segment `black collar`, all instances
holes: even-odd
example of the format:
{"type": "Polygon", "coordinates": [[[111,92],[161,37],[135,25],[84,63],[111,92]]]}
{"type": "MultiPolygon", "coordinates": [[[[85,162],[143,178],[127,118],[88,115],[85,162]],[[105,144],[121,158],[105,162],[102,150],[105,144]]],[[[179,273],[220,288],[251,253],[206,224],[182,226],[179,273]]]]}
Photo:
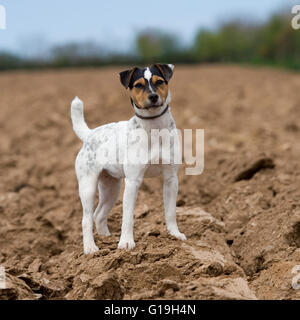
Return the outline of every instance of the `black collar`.
{"type": "MultiPolygon", "coordinates": [[[[135,112],[135,115],[140,118],[144,120],[150,119],[154,119],[159,117],[166,113],[167,109],[168,111],[169,106],[168,104],[165,108],[160,114],[152,116],[147,117],[140,115],[135,112]]],[[[133,107],[135,106],[134,102],[131,100],[133,107]]]]}

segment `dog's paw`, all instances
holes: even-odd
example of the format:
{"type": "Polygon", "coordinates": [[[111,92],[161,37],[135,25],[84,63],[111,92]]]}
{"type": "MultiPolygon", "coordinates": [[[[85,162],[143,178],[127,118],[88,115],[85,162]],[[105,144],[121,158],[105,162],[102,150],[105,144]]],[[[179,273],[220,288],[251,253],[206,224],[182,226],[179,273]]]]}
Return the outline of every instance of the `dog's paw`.
{"type": "Polygon", "coordinates": [[[99,251],[99,249],[96,245],[95,243],[90,243],[92,244],[85,245],[84,248],[84,254],[93,254],[99,251]]]}
{"type": "Polygon", "coordinates": [[[96,229],[98,234],[102,236],[110,236],[111,234],[106,223],[105,225],[102,224],[98,224],[100,225],[96,225],[96,229]]]}
{"type": "Polygon", "coordinates": [[[171,236],[177,237],[175,238],[185,241],[183,240],[187,240],[186,236],[184,236],[186,235],[178,231],[171,231],[169,232],[171,236]]]}
{"type": "Polygon", "coordinates": [[[119,249],[131,250],[135,248],[135,243],[133,239],[129,240],[130,239],[120,239],[118,246],[118,250],[119,249]]]}

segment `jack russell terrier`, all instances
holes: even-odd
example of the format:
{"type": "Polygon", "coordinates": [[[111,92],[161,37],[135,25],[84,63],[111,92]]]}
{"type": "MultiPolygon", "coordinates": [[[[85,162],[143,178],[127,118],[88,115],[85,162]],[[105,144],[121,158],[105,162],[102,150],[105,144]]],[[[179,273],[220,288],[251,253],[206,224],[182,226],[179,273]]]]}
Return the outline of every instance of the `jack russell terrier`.
{"type": "MultiPolygon", "coordinates": [[[[81,200],[83,211],[82,227],[84,254],[94,253],[99,250],[94,241],[93,232],[93,219],[99,235],[109,236],[110,234],[107,224],[107,218],[110,211],[118,199],[123,177],[125,181],[125,189],[123,197],[123,215],[121,233],[118,248],[130,250],[135,247],[133,232],[134,218],[134,209],[139,188],[144,177],[153,177],[162,174],[163,178],[163,195],[166,226],[169,233],[178,239],[186,240],[186,236],[179,231],[176,220],[176,202],[178,190],[178,184],[177,173],[179,165],[174,162],[174,151],[171,155],[169,163],[165,164],[160,153],[157,154],[161,163],[152,165],[151,159],[142,163],[133,163],[122,161],[128,147],[125,138],[136,129],[143,129],[149,137],[152,129],[160,130],[165,129],[169,131],[176,129],[175,123],[170,110],[169,104],[171,99],[168,84],[173,74],[173,64],[156,64],[146,68],[134,68],[120,73],[120,80],[123,86],[130,91],[130,98],[135,114],[130,120],[104,125],[90,130],[84,120],[82,101],[76,97],[71,104],[71,117],[74,131],[83,142],[83,146],[76,157],[75,167],[79,188],[79,195],[81,200]],[[117,162],[103,161],[103,152],[104,144],[109,149],[115,144],[119,158],[117,162]],[[98,184],[99,200],[96,210],[94,212],[94,200],[98,184]],[[118,142],[116,146],[116,135],[118,142]]],[[[139,140],[135,140],[133,147],[134,151],[149,153],[149,148],[139,140]]]]}

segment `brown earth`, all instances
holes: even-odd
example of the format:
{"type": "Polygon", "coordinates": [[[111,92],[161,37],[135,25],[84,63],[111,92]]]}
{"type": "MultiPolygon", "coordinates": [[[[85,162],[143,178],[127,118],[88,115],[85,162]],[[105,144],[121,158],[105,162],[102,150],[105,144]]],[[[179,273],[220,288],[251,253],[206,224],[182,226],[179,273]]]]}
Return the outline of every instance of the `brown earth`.
{"type": "Polygon", "coordinates": [[[292,289],[292,268],[300,262],[300,126],[298,120],[300,116],[300,75],[284,71],[233,66],[193,66],[177,68],[171,84],[172,94],[172,112],[179,128],[205,128],[205,168],[202,176],[185,176],[183,166],[179,173],[178,221],[180,230],[189,238],[184,243],[169,236],[164,224],[161,179],[145,180],[139,193],[135,214],[135,232],[136,248],[131,252],[117,250],[117,244],[120,236],[122,204],[120,200],[112,211],[108,223],[113,236],[107,238],[94,235],[100,250],[96,255],[83,256],[81,226],[81,209],[74,170],[74,159],[81,145],[71,128],[69,110],[70,102],[76,94],[85,102],[86,121],[91,128],[110,122],[128,119],[133,113],[126,93],[119,83],[117,68],[0,73],[1,102],[0,135],[0,264],[6,268],[7,289],[0,289],[0,299],[245,299],[300,299],[300,291],[292,289]]]}

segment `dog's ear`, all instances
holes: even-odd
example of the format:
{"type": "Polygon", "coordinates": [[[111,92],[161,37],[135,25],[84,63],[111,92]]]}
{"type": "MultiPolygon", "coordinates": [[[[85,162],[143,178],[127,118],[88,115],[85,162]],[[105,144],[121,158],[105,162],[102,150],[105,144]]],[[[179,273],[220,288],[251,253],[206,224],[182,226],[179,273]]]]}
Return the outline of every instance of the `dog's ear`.
{"type": "Polygon", "coordinates": [[[171,78],[173,74],[174,65],[172,64],[155,64],[154,66],[160,71],[163,76],[164,80],[168,82],[171,78]]]}
{"type": "Polygon", "coordinates": [[[131,79],[133,75],[133,74],[137,68],[135,66],[135,68],[121,72],[119,73],[120,79],[121,84],[127,89],[129,86],[131,79]]]}

